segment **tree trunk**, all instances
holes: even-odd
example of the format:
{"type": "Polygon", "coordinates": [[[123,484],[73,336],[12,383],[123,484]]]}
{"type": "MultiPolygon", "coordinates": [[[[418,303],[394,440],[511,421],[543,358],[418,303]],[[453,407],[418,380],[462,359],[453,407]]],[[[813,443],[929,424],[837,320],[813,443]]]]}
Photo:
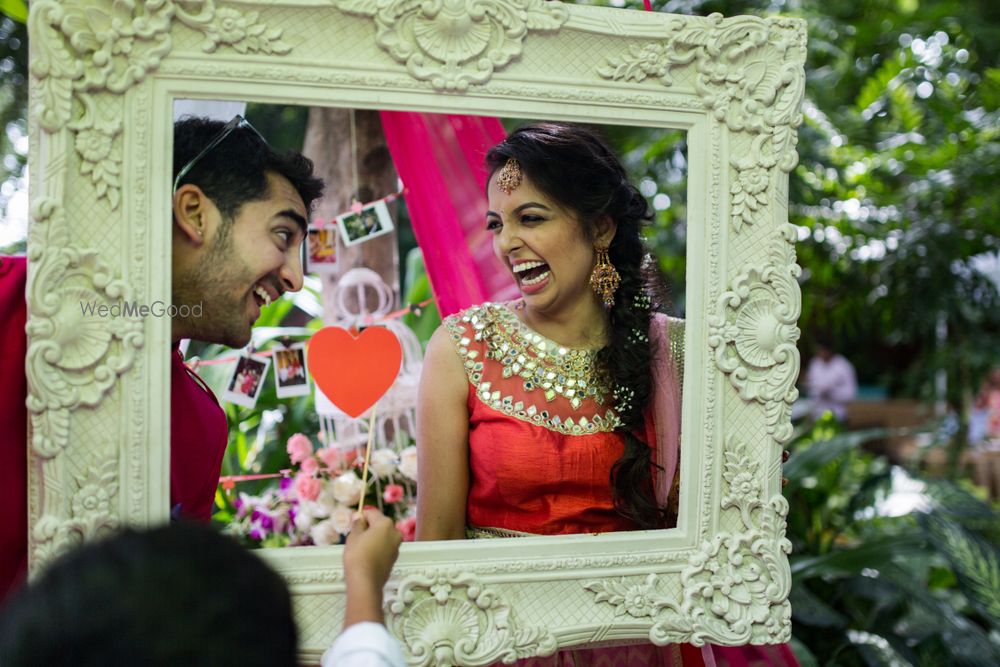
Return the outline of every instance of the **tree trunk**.
{"type": "MultiPolygon", "coordinates": [[[[315,173],[326,182],[326,193],[314,210],[314,217],[328,221],[349,210],[353,200],[367,203],[397,191],[398,178],[384,136],[378,112],[374,111],[314,107],[310,111],[302,152],[315,163],[315,173]],[[352,150],[352,133],[356,150],[352,150]]],[[[397,234],[395,230],[356,246],[345,247],[338,238],[338,259],[336,273],[322,275],[324,323],[333,323],[351,314],[341,312],[334,298],[336,285],[342,275],[352,268],[364,266],[376,272],[393,291],[395,308],[400,303],[397,234]]],[[[374,294],[366,294],[365,311],[370,312],[375,307],[374,294]]],[[[345,304],[350,311],[359,307],[352,293],[345,304]]],[[[395,202],[388,204],[390,214],[395,222],[397,206],[395,202]]]]}

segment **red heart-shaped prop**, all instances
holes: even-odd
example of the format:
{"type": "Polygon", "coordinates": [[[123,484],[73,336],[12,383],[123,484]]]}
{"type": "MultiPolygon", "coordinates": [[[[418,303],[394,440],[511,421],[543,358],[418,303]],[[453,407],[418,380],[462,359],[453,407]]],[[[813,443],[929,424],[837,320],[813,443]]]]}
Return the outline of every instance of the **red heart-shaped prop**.
{"type": "Polygon", "coordinates": [[[389,389],[398,375],[402,361],[402,348],[396,336],[386,328],[377,326],[364,329],[357,337],[341,327],[325,327],[312,336],[308,346],[307,365],[320,390],[334,405],[353,418],[357,418],[374,405],[389,389]]]}

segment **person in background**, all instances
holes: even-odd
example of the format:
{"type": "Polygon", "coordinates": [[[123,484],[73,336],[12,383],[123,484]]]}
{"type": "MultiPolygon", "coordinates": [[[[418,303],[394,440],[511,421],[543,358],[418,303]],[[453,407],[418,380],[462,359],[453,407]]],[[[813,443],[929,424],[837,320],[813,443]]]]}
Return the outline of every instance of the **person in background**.
{"type": "Polygon", "coordinates": [[[992,499],[1000,499],[1000,367],[994,367],[984,381],[975,401],[969,427],[969,435],[972,446],[971,463],[973,471],[973,479],[976,484],[985,488],[992,499]]]}
{"type": "Polygon", "coordinates": [[[845,357],[836,353],[830,342],[824,339],[817,339],[815,347],[816,353],[809,363],[806,378],[806,388],[811,401],[810,414],[816,420],[828,411],[839,421],[847,421],[847,404],[857,397],[857,384],[854,366],[845,357]]]}
{"type": "MultiPolygon", "coordinates": [[[[34,583],[21,589],[0,615],[0,662],[4,667],[141,665],[145,667],[295,667],[298,636],[289,591],[283,579],[259,558],[233,540],[198,522],[181,521],[150,530],[125,530],[106,539],[79,546],[52,564],[34,583]]],[[[343,631],[323,657],[322,667],[401,667],[405,665],[400,646],[383,625],[382,590],[397,556],[401,537],[390,519],[373,509],[355,517],[343,554],[347,594],[343,631]]]]}

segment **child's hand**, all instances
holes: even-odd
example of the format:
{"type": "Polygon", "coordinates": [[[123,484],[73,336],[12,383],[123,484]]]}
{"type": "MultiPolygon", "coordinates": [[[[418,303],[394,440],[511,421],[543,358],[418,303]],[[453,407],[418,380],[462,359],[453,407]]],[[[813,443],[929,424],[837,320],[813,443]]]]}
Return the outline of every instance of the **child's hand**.
{"type": "Polygon", "coordinates": [[[345,576],[348,582],[365,583],[380,591],[389,577],[393,565],[397,559],[402,536],[395,527],[394,522],[376,509],[367,509],[355,515],[343,554],[345,576]]]}

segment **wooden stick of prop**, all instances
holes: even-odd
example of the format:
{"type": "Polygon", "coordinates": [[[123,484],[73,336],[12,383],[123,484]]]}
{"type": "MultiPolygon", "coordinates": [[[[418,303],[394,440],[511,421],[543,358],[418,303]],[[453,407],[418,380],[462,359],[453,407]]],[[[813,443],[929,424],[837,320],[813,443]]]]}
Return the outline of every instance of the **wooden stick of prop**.
{"type": "Polygon", "coordinates": [[[369,422],[369,434],[364,461],[362,482],[363,482],[362,492],[360,497],[357,511],[360,513],[363,509],[367,486],[367,480],[374,433],[377,402],[372,407],[369,422]]]}

